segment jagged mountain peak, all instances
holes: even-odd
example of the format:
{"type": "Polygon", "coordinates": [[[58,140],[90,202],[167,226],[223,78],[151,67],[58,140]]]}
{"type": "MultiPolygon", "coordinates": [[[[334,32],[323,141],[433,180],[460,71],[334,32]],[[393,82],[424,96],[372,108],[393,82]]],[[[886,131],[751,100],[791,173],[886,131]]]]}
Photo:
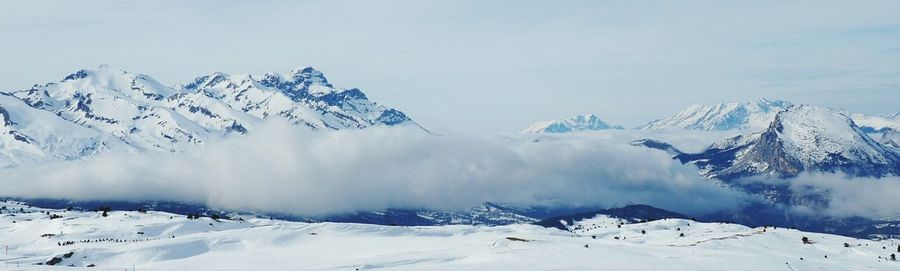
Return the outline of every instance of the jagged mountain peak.
{"type": "MultiPolygon", "coordinates": [[[[794,105],[778,113],[766,129],[760,132],[739,136],[714,143],[703,152],[694,154],[685,153],[674,156],[684,163],[696,164],[704,176],[726,180],[759,175],[779,177],[793,177],[804,171],[833,172],[842,172],[856,176],[870,176],[881,177],[891,175],[900,175],[900,154],[878,143],[861,130],[851,119],[842,113],[822,107],[803,105],[794,105]]],[[[667,150],[656,145],[636,143],[648,147],[667,150]]]]}
{"type": "Polygon", "coordinates": [[[671,117],[655,120],[638,128],[640,129],[651,130],[682,129],[703,130],[730,130],[739,129],[760,130],[765,128],[772,120],[776,113],[792,105],[790,102],[781,100],[772,100],[765,98],[760,98],[752,101],[719,103],[712,105],[705,105],[695,104],[671,117]]]}
{"type": "Polygon", "coordinates": [[[124,75],[129,73],[124,70],[113,68],[106,64],[102,64],[93,68],[83,69],[77,71],[73,73],[66,76],[62,81],[66,81],[82,79],[92,76],[97,75],[103,75],[107,76],[114,75],[124,75]]]}
{"type": "Polygon", "coordinates": [[[591,113],[585,113],[587,114],[578,115],[568,119],[545,121],[538,122],[531,125],[522,131],[522,133],[560,133],[597,130],[614,129],[623,129],[623,127],[618,125],[610,125],[603,121],[598,117],[591,113]]]}
{"type": "Polygon", "coordinates": [[[264,87],[279,90],[292,99],[298,100],[310,96],[321,96],[333,93],[342,93],[348,91],[362,93],[357,89],[352,89],[348,90],[337,88],[330,84],[323,73],[311,67],[295,68],[286,75],[276,72],[268,72],[261,76],[256,76],[248,74],[240,74],[230,75],[222,72],[218,72],[208,75],[201,76],[196,78],[192,81],[181,85],[181,88],[187,91],[195,91],[199,89],[220,88],[234,88],[238,86],[248,87],[248,84],[258,84],[260,88],[264,87]],[[215,86],[224,82],[232,86],[215,86]]]}
{"type": "Polygon", "coordinates": [[[76,71],[58,82],[36,85],[30,89],[1,93],[0,106],[6,109],[15,109],[13,114],[0,116],[0,123],[6,136],[0,142],[0,167],[14,165],[20,161],[58,158],[69,159],[90,155],[107,148],[123,148],[129,151],[150,151],[179,152],[193,146],[202,145],[209,140],[252,131],[260,121],[270,118],[283,118],[295,124],[318,130],[359,129],[381,125],[389,126],[410,124],[421,128],[402,112],[371,101],[358,89],[346,89],[334,88],[319,71],[309,67],[293,70],[287,77],[273,72],[260,77],[247,74],[231,74],[217,72],[197,77],[192,81],[175,88],[165,86],[149,76],[102,65],[98,67],[76,71]],[[33,125],[38,118],[47,126],[33,125]],[[26,154],[19,150],[31,148],[26,154]],[[62,147],[57,144],[66,144],[72,147],[62,147]],[[27,160],[20,157],[27,154],[27,160]]]}
{"type": "Polygon", "coordinates": [[[850,118],[842,113],[822,107],[803,105],[798,105],[779,113],[769,128],[763,135],[767,133],[777,133],[786,150],[792,152],[793,156],[800,158],[802,163],[811,165],[834,163],[842,163],[854,161],[865,161],[880,164],[889,164],[898,162],[893,155],[859,128],[850,118]]]}
{"type": "Polygon", "coordinates": [[[330,86],[324,74],[320,71],[312,67],[304,67],[302,68],[297,68],[288,73],[287,78],[294,82],[306,82],[317,83],[330,86]]]}
{"type": "Polygon", "coordinates": [[[594,121],[599,120],[599,117],[598,117],[592,113],[585,113],[585,114],[574,116],[573,119],[578,120],[590,121],[594,121]]]}
{"type": "Polygon", "coordinates": [[[94,68],[82,69],[66,76],[59,82],[87,79],[95,80],[94,83],[100,83],[107,81],[121,79],[138,79],[152,81],[156,82],[156,80],[149,76],[144,74],[130,72],[123,69],[115,68],[106,64],[101,64],[94,68]]]}
{"type": "Polygon", "coordinates": [[[31,92],[32,99],[37,98],[33,93],[41,93],[59,101],[63,101],[81,96],[112,96],[136,100],[161,100],[167,97],[178,93],[178,90],[165,86],[148,75],[137,73],[132,73],[106,65],[101,65],[94,68],[80,70],[68,75],[58,82],[54,83],[48,83],[42,86],[36,86],[30,90],[18,91],[17,96],[21,96],[25,92],[31,92]]]}
{"type": "Polygon", "coordinates": [[[9,113],[6,109],[1,106],[0,107],[0,125],[4,126],[5,127],[11,126],[15,124],[11,119],[9,113]]]}
{"type": "Polygon", "coordinates": [[[216,74],[200,77],[182,86],[183,90],[189,92],[200,92],[207,96],[218,99],[255,117],[263,119],[272,116],[281,116],[293,122],[317,129],[363,128],[375,125],[396,125],[413,121],[400,111],[385,107],[369,100],[361,90],[354,88],[348,89],[336,88],[328,82],[323,73],[310,67],[294,69],[286,76],[272,72],[261,76],[216,74]],[[314,120],[304,116],[310,115],[322,115],[314,120]]]}

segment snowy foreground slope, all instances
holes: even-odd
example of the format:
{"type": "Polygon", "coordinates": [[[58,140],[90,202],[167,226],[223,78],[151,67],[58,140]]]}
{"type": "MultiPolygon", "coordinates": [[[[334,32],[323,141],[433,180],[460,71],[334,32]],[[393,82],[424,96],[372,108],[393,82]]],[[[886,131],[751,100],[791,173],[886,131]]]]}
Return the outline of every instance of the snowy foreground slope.
{"type": "Polygon", "coordinates": [[[752,228],[732,224],[706,223],[675,219],[619,225],[623,220],[602,216],[575,222],[568,231],[531,225],[515,225],[492,227],[469,226],[401,227],[337,223],[304,223],[252,218],[237,220],[188,219],[183,216],[157,212],[146,213],[114,211],[104,218],[101,213],[40,209],[9,203],[0,203],[7,208],[0,217],[0,241],[9,251],[0,257],[6,270],[69,270],[93,265],[92,270],[161,270],[467,270],[477,269],[498,270],[766,270],[899,270],[900,262],[886,260],[892,253],[897,254],[897,240],[863,240],[833,235],[809,233],[788,229],[752,228]],[[803,244],[802,237],[806,237],[813,243],[803,244]],[[21,207],[27,213],[17,213],[21,207]]]}

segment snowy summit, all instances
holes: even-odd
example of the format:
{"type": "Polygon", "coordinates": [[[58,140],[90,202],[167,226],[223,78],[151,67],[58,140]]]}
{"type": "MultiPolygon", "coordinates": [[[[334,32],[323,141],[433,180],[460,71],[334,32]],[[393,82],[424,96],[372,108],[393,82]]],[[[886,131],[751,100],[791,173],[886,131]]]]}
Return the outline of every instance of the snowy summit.
{"type": "Polygon", "coordinates": [[[671,117],[655,120],[640,127],[640,129],[651,130],[683,129],[700,130],[734,130],[738,129],[761,130],[768,126],[778,112],[791,106],[790,102],[778,100],[770,100],[762,98],[756,101],[719,103],[711,106],[693,105],[671,117]]]}
{"type": "Polygon", "coordinates": [[[562,133],[582,131],[590,131],[612,129],[623,129],[623,127],[618,125],[610,125],[600,119],[596,115],[588,113],[583,115],[576,116],[569,119],[560,120],[544,121],[538,122],[531,125],[522,131],[522,133],[562,133]]]}
{"type": "MultiPolygon", "coordinates": [[[[900,153],[881,144],[869,136],[844,114],[826,108],[806,105],[796,105],[778,113],[765,131],[735,137],[715,143],[702,152],[695,154],[681,153],[675,157],[683,162],[697,165],[704,176],[726,180],[759,175],[781,177],[793,177],[804,171],[825,172],[841,172],[856,176],[881,176],[900,175],[900,153]]],[[[668,145],[660,144],[647,145],[653,141],[640,141],[640,145],[672,152],[668,145]]]]}
{"type": "Polygon", "coordinates": [[[360,89],[345,89],[333,87],[321,72],[310,67],[297,69],[286,75],[271,72],[262,76],[246,75],[229,75],[219,72],[198,77],[191,82],[174,88],[166,86],[147,75],[128,72],[103,65],[96,68],[81,70],[66,76],[63,80],[16,91],[0,92],[0,167],[5,167],[50,160],[67,160],[88,156],[111,149],[133,152],[180,152],[218,138],[250,132],[264,119],[281,118],[294,124],[316,130],[362,129],[374,126],[418,125],[402,112],[370,101],[360,89]]]}

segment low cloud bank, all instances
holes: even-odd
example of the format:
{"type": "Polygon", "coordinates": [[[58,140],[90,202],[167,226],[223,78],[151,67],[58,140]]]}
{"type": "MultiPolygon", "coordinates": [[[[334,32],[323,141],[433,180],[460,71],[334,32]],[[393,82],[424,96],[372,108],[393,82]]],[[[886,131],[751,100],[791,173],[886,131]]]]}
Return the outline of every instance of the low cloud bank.
{"type": "Polygon", "coordinates": [[[879,220],[884,219],[900,219],[900,177],[892,176],[879,178],[869,177],[856,177],[841,173],[808,172],[789,179],[765,177],[753,177],[741,179],[737,181],[739,185],[744,186],[762,185],[770,189],[774,188],[779,190],[779,203],[795,214],[820,217],[860,217],[879,220]]]}
{"type": "Polygon", "coordinates": [[[694,168],[682,165],[662,152],[628,145],[629,137],[614,133],[603,139],[575,136],[562,136],[539,140],[522,138],[474,137],[451,135],[436,136],[405,128],[376,128],[358,131],[312,132],[274,120],[267,123],[249,135],[213,143],[189,153],[162,155],[110,153],[79,161],[56,162],[43,165],[0,170],[1,196],[82,200],[123,200],[128,201],[161,200],[205,204],[210,207],[283,213],[310,216],[394,208],[465,209],[487,201],[526,205],[556,205],[610,207],[641,203],[695,215],[739,207],[750,198],[745,194],[722,188],[698,176],[694,168]]]}
{"type": "Polygon", "coordinates": [[[817,173],[813,174],[803,174],[791,180],[789,184],[790,189],[796,198],[809,198],[813,199],[822,198],[824,204],[802,202],[793,207],[796,211],[807,214],[841,217],[857,216],[875,219],[895,219],[900,218],[900,177],[872,178],[849,177],[845,174],[832,174],[817,173]]]}

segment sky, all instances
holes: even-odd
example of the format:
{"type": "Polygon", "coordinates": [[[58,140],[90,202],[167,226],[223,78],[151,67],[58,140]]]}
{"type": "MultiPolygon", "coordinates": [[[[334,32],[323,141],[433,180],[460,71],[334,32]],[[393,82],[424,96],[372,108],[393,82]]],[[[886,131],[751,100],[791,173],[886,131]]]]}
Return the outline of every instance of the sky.
{"type": "Polygon", "coordinates": [[[746,1],[741,3],[712,1],[207,1],[5,1],[0,12],[0,90],[15,90],[58,80],[75,71],[103,64],[148,75],[171,86],[211,72],[263,74],[272,71],[285,73],[297,67],[312,66],[320,70],[338,87],[362,89],[371,99],[403,111],[428,129],[472,134],[519,131],[535,121],[561,118],[591,112],[610,123],[633,127],[674,113],[692,104],[747,100],[765,97],[871,114],[900,112],[900,1],[746,1]]]}

